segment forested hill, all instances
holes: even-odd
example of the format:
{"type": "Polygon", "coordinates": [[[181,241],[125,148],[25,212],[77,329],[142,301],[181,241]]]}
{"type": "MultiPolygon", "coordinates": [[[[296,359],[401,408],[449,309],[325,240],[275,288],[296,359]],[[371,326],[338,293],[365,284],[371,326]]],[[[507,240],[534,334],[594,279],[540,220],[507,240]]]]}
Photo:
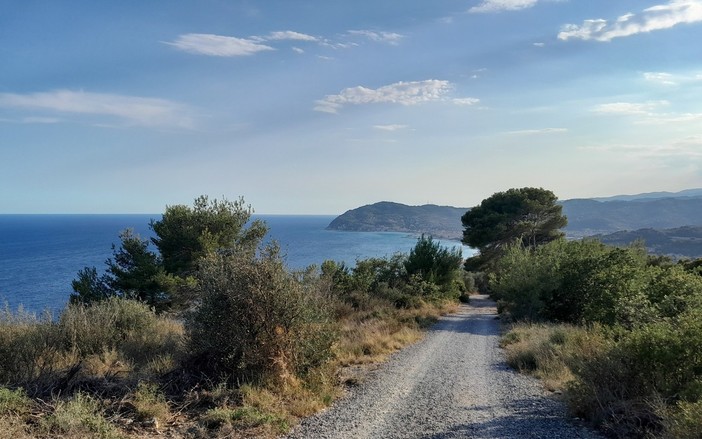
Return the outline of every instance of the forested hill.
{"type": "Polygon", "coordinates": [[[462,234],[461,216],[469,209],[446,206],[429,205],[412,206],[391,202],[380,202],[350,210],[333,220],[327,229],[345,231],[393,232],[424,233],[437,238],[454,239],[460,239],[462,234]]]}
{"type": "MultiPolygon", "coordinates": [[[[599,201],[592,199],[576,199],[562,201],[563,212],[568,218],[568,225],[565,230],[568,236],[576,238],[600,234],[606,234],[627,230],[652,229],[671,229],[686,226],[702,226],[702,196],[678,196],[672,194],[664,198],[651,198],[631,196],[629,200],[613,199],[609,201],[599,201]]],[[[398,203],[384,201],[350,210],[333,220],[327,228],[332,230],[353,231],[426,233],[438,238],[458,239],[462,237],[461,217],[469,209],[434,205],[410,206],[398,203]]]]}
{"type": "Polygon", "coordinates": [[[605,235],[597,235],[593,237],[604,243],[619,246],[626,246],[638,240],[643,240],[649,252],[656,254],[674,255],[679,257],[696,258],[702,257],[702,227],[685,226],[679,228],[659,230],[647,228],[634,231],[621,231],[605,235]]]}
{"type": "Polygon", "coordinates": [[[639,199],[628,201],[597,201],[589,199],[578,199],[563,201],[563,212],[568,218],[567,234],[574,237],[580,237],[598,234],[605,234],[625,230],[635,230],[647,228],[654,229],[668,229],[686,226],[702,226],[702,197],[670,197],[653,199],[639,199]]]}

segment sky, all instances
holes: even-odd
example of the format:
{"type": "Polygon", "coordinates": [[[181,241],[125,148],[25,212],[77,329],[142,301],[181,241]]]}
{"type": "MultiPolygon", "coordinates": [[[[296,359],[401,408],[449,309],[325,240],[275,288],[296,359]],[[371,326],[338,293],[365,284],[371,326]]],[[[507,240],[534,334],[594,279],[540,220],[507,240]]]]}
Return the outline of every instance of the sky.
{"type": "Polygon", "coordinates": [[[529,186],[551,189],[561,200],[702,187],[702,0],[194,0],[188,1],[0,0],[0,213],[159,213],[168,205],[189,204],[202,193],[214,198],[244,199],[260,214],[334,214],[379,201],[471,207],[497,191],[529,186]]]}

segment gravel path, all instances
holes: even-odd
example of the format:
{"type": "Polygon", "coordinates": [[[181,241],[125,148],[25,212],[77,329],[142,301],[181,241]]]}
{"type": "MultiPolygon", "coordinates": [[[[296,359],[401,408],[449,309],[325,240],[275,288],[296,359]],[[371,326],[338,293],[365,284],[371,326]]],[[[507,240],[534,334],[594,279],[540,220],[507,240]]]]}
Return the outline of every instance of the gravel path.
{"type": "Polygon", "coordinates": [[[496,318],[495,304],[484,296],[472,296],[470,306],[462,306],[459,313],[444,317],[431,329],[424,340],[395,354],[389,362],[370,374],[367,379],[329,409],[304,421],[286,437],[290,439],[315,438],[391,439],[408,438],[434,439],[453,438],[594,438],[601,437],[581,426],[570,423],[562,403],[547,395],[538,381],[512,371],[505,363],[498,344],[499,334],[499,322],[496,318]]]}

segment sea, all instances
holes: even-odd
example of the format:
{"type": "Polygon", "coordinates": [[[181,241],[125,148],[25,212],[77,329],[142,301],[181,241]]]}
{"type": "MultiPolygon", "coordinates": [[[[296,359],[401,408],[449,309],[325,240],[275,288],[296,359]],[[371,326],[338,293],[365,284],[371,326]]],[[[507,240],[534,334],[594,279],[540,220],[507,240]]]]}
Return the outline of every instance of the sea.
{"type": "MultiPolygon", "coordinates": [[[[145,239],[154,236],[148,225],[152,219],[160,219],[160,215],[133,214],[115,215],[72,215],[0,215],[0,303],[14,311],[20,308],[33,313],[40,313],[46,310],[56,312],[64,307],[72,291],[71,282],[83,267],[94,267],[104,272],[105,261],[112,256],[112,245],[119,245],[119,232],[129,228],[145,239]]],[[[303,269],[311,265],[319,265],[326,260],[342,261],[352,268],[357,260],[372,257],[387,257],[399,252],[406,253],[414,246],[418,237],[409,233],[373,232],[344,232],[325,229],[336,216],[306,215],[255,215],[254,218],[264,220],[269,228],[268,239],[278,242],[289,270],[303,269]]],[[[465,258],[474,255],[475,251],[457,241],[437,240],[441,245],[451,248],[459,247],[465,258]]]]}

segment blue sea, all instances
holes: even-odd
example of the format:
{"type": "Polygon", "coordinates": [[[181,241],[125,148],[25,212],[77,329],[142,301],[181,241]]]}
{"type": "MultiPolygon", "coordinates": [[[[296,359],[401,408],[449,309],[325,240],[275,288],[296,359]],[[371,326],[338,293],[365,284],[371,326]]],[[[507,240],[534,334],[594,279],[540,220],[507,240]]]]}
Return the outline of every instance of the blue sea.
{"type": "MultiPolygon", "coordinates": [[[[0,215],[0,304],[5,301],[13,310],[20,306],[32,312],[40,312],[45,309],[56,311],[63,307],[72,291],[71,282],[81,268],[94,266],[100,270],[104,269],[104,261],[112,256],[112,244],[119,245],[119,232],[129,227],[144,238],[154,236],[148,226],[151,219],[159,219],[161,215],[0,215]]],[[[302,269],[313,264],[319,265],[326,260],[335,260],[353,266],[357,259],[390,256],[398,252],[407,252],[415,245],[417,236],[404,233],[345,232],[325,230],[335,216],[311,216],[255,215],[269,226],[269,238],[278,241],[289,269],[302,269]]],[[[473,250],[454,241],[439,241],[444,246],[461,247],[465,258],[472,255],[473,250]]]]}

